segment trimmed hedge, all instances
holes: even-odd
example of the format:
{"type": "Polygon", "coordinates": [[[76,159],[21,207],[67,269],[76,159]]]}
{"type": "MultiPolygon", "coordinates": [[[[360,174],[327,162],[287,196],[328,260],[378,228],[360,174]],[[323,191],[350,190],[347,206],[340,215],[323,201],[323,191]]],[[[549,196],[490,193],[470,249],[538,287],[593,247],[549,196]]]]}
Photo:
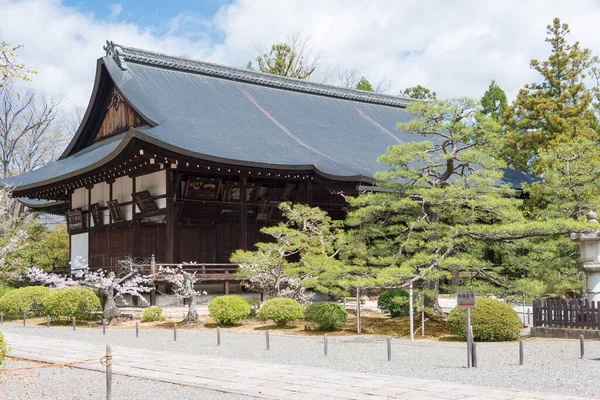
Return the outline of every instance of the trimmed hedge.
{"type": "MultiPolygon", "coordinates": [[[[511,308],[509,304],[497,300],[485,298],[476,299],[476,308],[471,310],[471,324],[473,328],[473,335],[476,340],[485,341],[497,341],[514,340],[519,338],[522,326],[522,322],[516,311],[511,308]]],[[[466,339],[466,310],[461,308],[456,308],[449,314],[447,322],[448,326],[453,333],[463,339],[466,339]]]]}
{"type": "Polygon", "coordinates": [[[1,297],[7,293],[11,291],[15,290],[17,289],[13,287],[8,285],[4,285],[0,287],[0,297],[1,297]]]}
{"type": "Polygon", "coordinates": [[[290,323],[302,318],[303,314],[303,308],[299,302],[290,298],[273,298],[266,301],[260,309],[259,316],[263,321],[270,320],[276,323],[279,327],[283,327],[290,323]]]}
{"type": "Polygon", "coordinates": [[[49,288],[42,286],[29,286],[9,291],[0,298],[0,312],[2,312],[9,317],[19,317],[23,314],[34,315],[43,315],[43,300],[52,292],[49,288]]]}
{"type": "Polygon", "coordinates": [[[251,311],[249,302],[237,295],[226,295],[217,297],[211,301],[208,308],[211,316],[217,320],[220,324],[227,325],[231,325],[236,322],[249,316],[251,311]]]}
{"type": "Polygon", "coordinates": [[[52,291],[43,301],[44,310],[51,318],[70,318],[74,317],[80,320],[90,320],[94,318],[94,313],[101,309],[101,305],[100,300],[94,291],[90,289],[82,287],[68,287],[52,291]]]}
{"type": "Polygon", "coordinates": [[[399,289],[392,289],[384,291],[380,296],[378,300],[377,305],[384,313],[390,313],[392,318],[408,315],[409,313],[409,294],[407,291],[399,289]]]}
{"type": "Polygon", "coordinates": [[[141,321],[144,322],[148,322],[161,321],[165,319],[165,317],[163,314],[163,309],[160,307],[156,306],[152,306],[145,309],[144,310],[141,316],[141,321]]]}
{"type": "Polygon", "coordinates": [[[321,302],[319,303],[315,303],[308,305],[304,311],[304,320],[317,326],[318,330],[325,331],[339,329],[347,320],[347,313],[343,307],[334,303],[321,302]]]}
{"type": "Polygon", "coordinates": [[[4,367],[6,358],[8,357],[9,350],[10,350],[5,339],[4,335],[0,332],[0,369],[4,367]]]}

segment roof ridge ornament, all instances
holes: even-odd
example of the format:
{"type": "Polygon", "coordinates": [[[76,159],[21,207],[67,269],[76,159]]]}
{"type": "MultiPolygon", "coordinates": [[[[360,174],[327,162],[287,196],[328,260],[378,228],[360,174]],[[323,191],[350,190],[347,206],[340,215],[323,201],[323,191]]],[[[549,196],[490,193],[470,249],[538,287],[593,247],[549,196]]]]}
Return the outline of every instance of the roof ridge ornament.
{"type": "Polygon", "coordinates": [[[106,57],[110,57],[114,60],[121,70],[127,70],[127,65],[125,62],[125,58],[123,54],[123,50],[121,46],[117,44],[112,41],[106,40],[106,45],[102,47],[106,52],[106,57]]]}
{"type": "Polygon", "coordinates": [[[108,55],[117,56],[120,61],[114,60],[123,68],[125,61],[177,70],[185,72],[194,73],[237,81],[268,86],[283,89],[350,100],[405,108],[412,102],[417,100],[399,96],[369,92],[355,89],[343,88],[331,85],[311,82],[309,81],[242,69],[219,64],[179,57],[117,44],[108,40],[105,49],[108,55]]]}

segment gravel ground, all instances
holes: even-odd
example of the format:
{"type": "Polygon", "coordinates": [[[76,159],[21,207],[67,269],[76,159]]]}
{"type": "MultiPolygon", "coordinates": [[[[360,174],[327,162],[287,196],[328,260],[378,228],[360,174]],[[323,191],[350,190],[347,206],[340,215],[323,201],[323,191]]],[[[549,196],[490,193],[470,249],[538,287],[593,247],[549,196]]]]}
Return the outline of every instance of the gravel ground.
{"type": "Polygon", "coordinates": [[[387,362],[386,338],[374,336],[329,336],[329,353],[326,358],[323,354],[323,337],[297,336],[287,335],[281,331],[270,331],[270,351],[265,350],[265,333],[235,333],[221,328],[221,346],[216,346],[216,330],[197,331],[177,329],[177,342],[173,342],[173,331],[166,329],[140,329],[140,337],[136,339],[134,330],[109,328],[105,337],[100,329],[79,328],[74,333],[69,327],[23,327],[13,323],[0,324],[0,331],[99,343],[110,343],[114,345],[155,350],[207,355],[225,358],[320,367],[341,370],[395,375],[522,390],[558,393],[600,398],[600,341],[586,341],[586,356],[579,360],[579,342],[575,340],[569,341],[525,341],[525,366],[518,366],[518,343],[478,343],[478,368],[466,369],[466,347],[464,343],[396,340],[392,340],[392,362],[387,362]]]}
{"type": "MultiPolygon", "coordinates": [[[[84,399],[88,400],[105,399],[105,373],[65,367],[59,367],[0,373],[0,398],[4,400],[19,399],[84,399]]],[[[238,400],[255,399],[250,397],[155,381],[115,375],[113,379],[113,398],[118,399],[138,400],[159,399],[187,399],[238,400]]],[[[7,368],[16,368],[43,365],[38,363],[8,359],[7,368]]]]}

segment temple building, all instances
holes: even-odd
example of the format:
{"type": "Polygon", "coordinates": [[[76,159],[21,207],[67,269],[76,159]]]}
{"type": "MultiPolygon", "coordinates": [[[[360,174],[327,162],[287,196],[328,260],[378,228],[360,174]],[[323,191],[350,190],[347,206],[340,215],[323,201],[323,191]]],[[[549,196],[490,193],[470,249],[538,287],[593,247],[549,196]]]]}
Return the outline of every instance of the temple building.
{"type": "MultiPolygon", "coordinates": [[[[105,56],[98,59],[92,96],[80,127],[59,160],[31,172],[5,180],[3,184],[12,186],[14,195],[34,209],[67,214],[71,259],[83,258],[92,269],[113,266],[123,257],[149,258],[153,254],[157,263],[194,262],[225,271],[231,254],[237,249],[249,249],[261,239],[260,228],[283,219],[277,205],[283,201],[301,202],[327,210],[333,218],[343,218],[345,214],[344,194],[353,195],[374,186],[373,174],[386,168],[376,160],[389,146],[421,139],[398,130],[397,124],[412,118],[405,108],[411,99],[342,88],[165,55],[107,42],[105,56]]],[[[516,187],[528,179],[516,171],[507,171],[504,180],[516,187]]]]}

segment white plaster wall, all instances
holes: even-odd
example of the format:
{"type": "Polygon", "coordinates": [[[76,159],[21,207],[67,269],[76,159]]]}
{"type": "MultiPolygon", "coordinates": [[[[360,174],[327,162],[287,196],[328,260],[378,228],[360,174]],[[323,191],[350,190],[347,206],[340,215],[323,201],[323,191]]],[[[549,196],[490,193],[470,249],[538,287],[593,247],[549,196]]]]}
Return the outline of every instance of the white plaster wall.
{"type": "MultiPolygon", "coordinates": [[[[166,194],[166,171],[162,170],[149,174],[140,176],[136,178],[136,191],[141,192],[139,191],[148,190],[152,196],[162,195],[166,194]]],[[[166,199],[156,199],[155,201],[159,209],[160,208],[166,208],[166,199]]],[[[136,210],[139,212],[139,209],[136,210]]]]}
{"type": "MultiPolygon", "coordinates": [[[[132,201],[132,179],[126,176],[124,177],[117,178],[113,184],[113,200],[117,200],[120,204],[132,201]]],[[[122,206],[121,211],[125,220],[132,220],[132,208],[129,204],[129,206],[122,206]]]]}
{"type": "MultiPolygon", "coordinates": [[[[110,185],[103,182],[95,184],[91,191],[91,204],[98,203],[100,204],[100,207],[106,207],[108,198],[110,191],[110,185]]],[[[103,215],[104,223],[106,226],[109,222],[109,210],[103,210],[103,215]]],[[[92,219],[91,225],[94,226],[92,219]]]]}
{"type": "Polygon", "coordinates": [[[73,194],[71,196],[71,208],[74,209],[82,207],[82,210],[87,210],[88,203],[88,198],[87,189],[83,188],[79,188],[74,190],[73,194]]]}
{"type": "Polygon", "coordinates": [[[70,252],[71,266],[73,269],[75,259],[79,256],[84,260],[82,260],[86,265],[88,262],[88,251],[89,237],[88,233],[80,233],[82,234],[71,235],[71,245],[70,252]]]}

